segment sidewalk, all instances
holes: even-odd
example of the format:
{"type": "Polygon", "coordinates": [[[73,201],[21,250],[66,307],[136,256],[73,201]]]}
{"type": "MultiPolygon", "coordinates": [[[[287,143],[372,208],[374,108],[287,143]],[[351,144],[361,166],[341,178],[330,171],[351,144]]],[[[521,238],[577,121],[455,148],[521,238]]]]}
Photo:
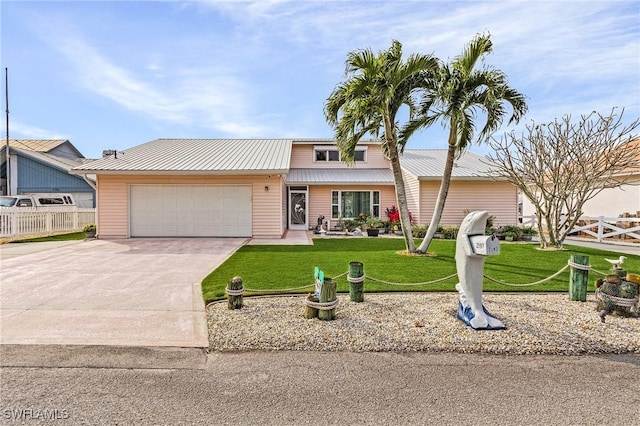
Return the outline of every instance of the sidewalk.
{"type": "Polygon", "coordinates": [[[581,238],[570,237],[565,240],[565,244],[597,249],[617,252],[623,254],[640,255],[640,244],[636,243],[623,243],[605,242],[599,243],[595,241],[581,238]]]}

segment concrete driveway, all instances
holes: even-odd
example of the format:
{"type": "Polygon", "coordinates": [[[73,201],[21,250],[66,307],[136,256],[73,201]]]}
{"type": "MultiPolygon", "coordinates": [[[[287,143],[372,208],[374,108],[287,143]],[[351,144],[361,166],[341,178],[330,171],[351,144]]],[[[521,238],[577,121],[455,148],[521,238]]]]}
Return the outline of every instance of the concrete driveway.
{"type": "Polygon", "coordinates": [[[0,343],[4,345],[88,345],[203,348],[208,346],[206,315],[200,287],[201,280],[245,243],[245,239],[235,238],[213,239],[176,239],[87,240],[75,243],[36,245],[41,243],[12,244],[0,246],[0,343]]]}

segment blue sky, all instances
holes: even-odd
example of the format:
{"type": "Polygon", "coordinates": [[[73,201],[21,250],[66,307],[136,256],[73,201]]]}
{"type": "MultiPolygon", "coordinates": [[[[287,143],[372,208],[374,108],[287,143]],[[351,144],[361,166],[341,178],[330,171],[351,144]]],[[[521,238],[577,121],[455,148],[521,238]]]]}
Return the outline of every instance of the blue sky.
{"type": "MultiPolygon", "coordinates": [[[[612,107],[625,108],[626,123],[640,116],[640,1],[444,1],[205,1],[1,1],[1,69],[9,68],[10,138],[68,138],[86,157],[99,157],[103,149],[124,149],[158,138],[245,138],[332,137],[332,131],[324,119],[323,106],[334,87],[344,79],[344,61],[348,51],[370,47],[375,51],[389,48],[393,38],[402,42],[404,53],[431,53],[445,60],[455,57],[477,32],[491,32],[495,52],[487,57],[488,64],[507,73],[509,84],[527,96],[529,111],[524,121],[547,122],[570,112],[575,117],[595,110],[608,113],[612,107]]],[[[407,148],[444,148],[446,135],[439,126],[415,135],[407,148]]],[[[473,146],[473,152],[486,153],[486,147],[473,146]]],[[[7,131],[2,117],[2,140],[7,131]]],[[[502,126],[497,136],[510,129],[502,126]]]]}

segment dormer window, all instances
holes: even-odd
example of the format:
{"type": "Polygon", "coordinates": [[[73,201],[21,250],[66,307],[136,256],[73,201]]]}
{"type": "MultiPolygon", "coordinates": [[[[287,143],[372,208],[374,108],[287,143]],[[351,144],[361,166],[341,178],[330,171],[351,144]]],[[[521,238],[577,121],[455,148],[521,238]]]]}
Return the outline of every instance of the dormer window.
{"type": "MultiPolygon", "coordinates": [[[[339,150],[334,146],[314,146],[314,162],[321,162],[325,161],[332,162],[336,162],[341,161],[341,156],[339,150]]],[[[354,160],[357,162],[366,162],[366,146],[361,148],[356,148],[354,155],[354,160]]]]}

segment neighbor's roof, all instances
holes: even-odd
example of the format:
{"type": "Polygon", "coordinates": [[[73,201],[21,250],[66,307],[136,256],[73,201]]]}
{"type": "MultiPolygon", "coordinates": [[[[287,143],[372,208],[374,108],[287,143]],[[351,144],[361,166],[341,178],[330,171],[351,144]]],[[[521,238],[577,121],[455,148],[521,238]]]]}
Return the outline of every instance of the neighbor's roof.
{"type": "MultiPolygon", "coordinates": [[[[88,160],[84,158],[72,159],[53,155],[43,152],[33,150],[18,148],[14,146],[11,146],[11,152],[26,157],[64,172],[69,172],[72,168],[81,165],[88,160]]],[[[0,152],[4,152],[6,148],[5,146],[0,147],[0,152]]],[[[90,179],[95,181],[95,176],[88,176],[90,179]]]]}
{"type": "Polygon", "coordinates": [[[164,173],[260,173],[284,173],[288,171],[290,162],[292,139],[157,139],[146,143],[72,169],[71,173],[131,173],[135,174],[164,173]]]}
{"type": "Polygon", "coordinates": [[[385,184],[394,185],[393,172],[389,169],[292,169],[286,177],[286,184],[314,184],[318,185],[337,184],[385,184]]]}
{"type": "MultiPolygon", "coordinates": [[[[406,149],[401,157],[400,162],[403,169],[416,177],[420,180],[441,180],[444,172],[444,167],[446,162],[447,150],[412,150],[406,149]]],[[[459,158],[455,160],[452,172],[452,179],[460,178],[471,179],[486,179],[490,178],[489,174],[490,166],[487,158],[471,152],[466,152],[459,158]]]]}
{"type": "Polygon", "coordinates": [[[13,148],[17,148],[32,151],[42,152],[46,152],[50,151],[58,146],[70,141],[63,139],[48,140],[30,139],[9,139],[9,146],[13,148]]]}

